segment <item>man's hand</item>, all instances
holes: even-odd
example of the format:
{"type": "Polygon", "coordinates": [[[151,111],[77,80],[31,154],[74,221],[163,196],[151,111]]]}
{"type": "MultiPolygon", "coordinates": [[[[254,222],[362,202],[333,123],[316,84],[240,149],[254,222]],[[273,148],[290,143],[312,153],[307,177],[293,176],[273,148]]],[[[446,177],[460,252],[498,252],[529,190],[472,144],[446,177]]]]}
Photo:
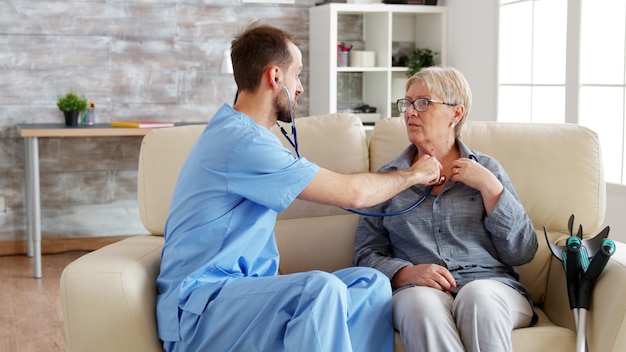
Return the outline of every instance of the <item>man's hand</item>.
{"type": "Polygon", "coordinates": [[[418,180],[415,184],[430,185],[436,184],[440,182],[441,173],[442,169],[442,165],[436,158],[429,155],[424,155],[415,162],[410,168],[411,171],[418,175],[418,180]]]}

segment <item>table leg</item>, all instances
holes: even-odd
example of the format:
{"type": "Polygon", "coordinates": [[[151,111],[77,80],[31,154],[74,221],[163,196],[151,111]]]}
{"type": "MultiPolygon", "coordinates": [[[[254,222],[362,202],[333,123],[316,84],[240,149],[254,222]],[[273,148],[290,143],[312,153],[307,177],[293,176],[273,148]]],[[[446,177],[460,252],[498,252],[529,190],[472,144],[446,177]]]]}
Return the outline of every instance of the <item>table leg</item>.
{"type": "Polygon", "coordinates": [[[33,262],[34,278],[42,278],[41,247],[41,219],[40,196],[40,183],[39,162],[38,141],[38,137],[29,137],[25,139],[27,144],[26,149],[27,156],[26,164],[27,174],[26,172],[27,195],[27,228],[29,240],[29,253],[32,252],[33,262]]]}
{"type": "Polygon", "coordinates": [[[25,155],[24,153],[25,183],[25,207],[26,223],[27,245],[27,255],[32,258],[33,254],[33,240],[32,221],[31,223],[32,215],[32,189],[30,181],[31,180],[30,155],[31,154],[30,147],[30,142],[28,139],[24,139],[24,147],[25,155]]]}

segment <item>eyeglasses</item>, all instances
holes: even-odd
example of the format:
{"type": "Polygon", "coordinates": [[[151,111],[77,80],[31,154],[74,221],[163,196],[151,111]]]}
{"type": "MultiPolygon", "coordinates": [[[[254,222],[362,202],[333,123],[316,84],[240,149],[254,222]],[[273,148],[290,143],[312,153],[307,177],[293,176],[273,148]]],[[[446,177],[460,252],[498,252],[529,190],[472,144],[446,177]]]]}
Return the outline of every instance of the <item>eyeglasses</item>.
{"type": "Polygon", "coordinates": [[[404,113],[411,104],[418,112],[425,112],[429,107],[431,103],[437,103],[444,104],[450,106],[454,106],[458,104],[456,104],[440,101],[424,98],[419,98],[412,101],[408,99],[401,99],[397,100],[397,108],[399,112],[404,113]]]}

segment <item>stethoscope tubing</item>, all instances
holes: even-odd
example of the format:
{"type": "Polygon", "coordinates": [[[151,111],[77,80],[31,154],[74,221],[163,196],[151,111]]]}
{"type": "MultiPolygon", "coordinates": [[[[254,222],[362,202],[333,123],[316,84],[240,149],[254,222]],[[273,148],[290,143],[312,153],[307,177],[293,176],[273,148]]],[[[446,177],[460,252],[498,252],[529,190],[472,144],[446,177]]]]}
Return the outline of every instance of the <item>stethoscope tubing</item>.
{"type": "Polygon", "coordinates": [[[389,213],[373,213],[361,211],[356,209],[348,208],[343,208],[350,212],[364,216],[373,217],[387,217],[401,215],[407,213],[411,211],[421,204],[428,196],[432,190],[432,185],[426,188],[424,195],[415,203],[406,209],[389,213]]]}

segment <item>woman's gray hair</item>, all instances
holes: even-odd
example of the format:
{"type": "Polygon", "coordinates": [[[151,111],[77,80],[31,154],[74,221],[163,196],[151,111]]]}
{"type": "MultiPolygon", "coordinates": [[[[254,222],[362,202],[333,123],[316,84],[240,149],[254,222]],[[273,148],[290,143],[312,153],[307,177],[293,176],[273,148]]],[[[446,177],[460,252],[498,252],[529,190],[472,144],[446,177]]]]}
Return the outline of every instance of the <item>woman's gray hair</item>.
{"type": "Polygon", "coordinates": [[[432,66],[423,68],[412,76],[406,83],[406,92],[413,85],[417,83],[421,84],[426,90],[433,94],[433,99],[439,99],[447,103],[460,104],[465,107],[463,115],[458,123],[455,127],[455,132],[457,137],[460,135],[461,129],[470,111],[472,100],[472,94],[468,83],[462,73],[458,70],[451,67],[432,66]]]}

